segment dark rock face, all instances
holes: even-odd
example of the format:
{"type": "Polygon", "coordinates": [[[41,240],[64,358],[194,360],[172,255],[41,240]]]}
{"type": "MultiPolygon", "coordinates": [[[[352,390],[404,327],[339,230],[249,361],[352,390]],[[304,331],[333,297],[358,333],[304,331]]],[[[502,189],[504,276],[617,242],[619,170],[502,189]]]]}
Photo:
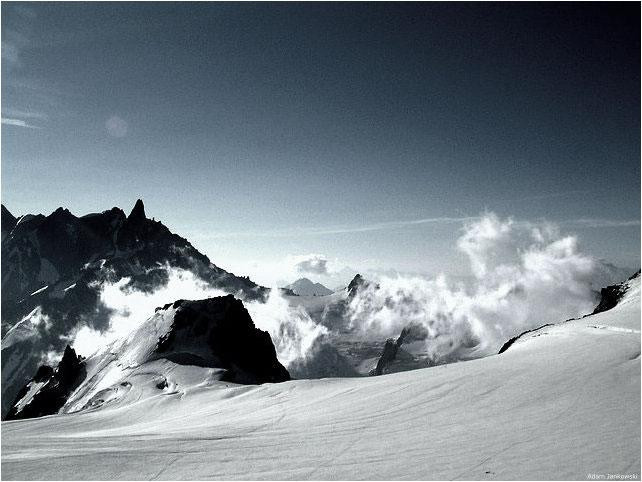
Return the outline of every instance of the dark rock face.
{"type": "Polygon", "coordinates": [[[67,400],[69,396],[80,384],[86,377],[86,368],[82,357],[78,356],[68,344],[62,358],[56,370],[46,365],[41,366],[32,379],[18,394],[6,416],[6,420],[33,418],[57,413],[67,400]]]}
{"type": "Polygon", "coordinates": [[[498,352],[498,354],[501,354],[508,350],[516,341],[527,334],[532,333],[549,326],[553,326],[553,324],[549,323],[536,328],[529,330],[527,330],[514,337],[510,338],[506,343],[504,343],[498,352]]]}
{"type": "Polygon", "coordinates": [[[364,278],[358,273],[350,282],[347,288],[349,298],[353,298],[361,288],[368,285],[364,278]]]}
{"type": "Polygon", "coordinates": [[[403,344],[415,341],[422,341],[426,339],[428,335],[426,328],[420,325],[410,324],[403,329],[396,341],[392,338],[387,340],[384,346],[383,350],[375,368],[370,371],[369,375],[376,376],[395,371],[400,371],[429,366],[433,362],[416,360],[410,354],[401,349],[403,344]],[[393,365],[400,365],[403,364],[407,366],[403,367],[399,366],[395,368],[393,365]]]}
{"type": "Polygon", "coordinates": [[[256,328],[249,314],[239,299],[228,296],[195,301],[179,300],[170,305],[165,305],[164,310],[172,306],[176,311],[170,331],[159,339],[156,350],[157,355],[182,364],[191,364],[227,369],[224,380],[236,383],[255,384],[270,382],[282,382],[290,379],[289,373],[277,358],[275,349],[269,334],[256,328]]]}
{"type": "Polygon", "coordinates": [[[387,340],[380,358],[379,359],[375,368],[371,373],[371,375],[382,375],[385,369],[396,357],[399,349],[403,341],[400,336],[396,342],[393,338],[387,340]]]}
{"type": "MultiPolygon", "coordinates": [[[[359,274],[357,274],[351,281],[347,287],[348,295],[348,299],[350,300],[356,296],[358,292],[371,286],[372,286],[372,282],[368,281],[359,274]]],[[[379,285],[377,284],[373,286],[375,290],[379,290],[379,285]]]]}
{"type": "Polygon", "coordinates": [[[128,217],[128,222],[135,225],[142,225],[147,218],[146,217],[144,205],[142,200],[138,199],[128,217]]]}
{"type": "Polygon", "coordinates": [[[7,405],[38,368],[42,354],[51,351],[62,352],[65,346],[61,338],[69,334],[81,323],[100,331],[107,328],[110,313],[100,301],[100,282],[117,282],[124,277],[131,278],[126,288],[150,292],[165,284],[168,278],[166,266],[188,270],[210,286],[235,294],[244,299],[262,299],[268,291],[247,278],[235,276],[216,266],[185,239],[173,233],[161,223],[147,218],[143,202],[138,200],[128,217],[119,207],[79,217],[60,207],[48,216],[38,215],[24,215],[18,222],[3,206],[2,215],[3,234],[1,255],[2,297],[1,310],[2,336],[38,306],[51,321],[50,325],[31,325],[32,334],[9,344],[2,343],[3,368],[10,349],[15,368],[2,372],[2,414],[6,413],[7,405]],[[9,380],[6,371],[11,371],[9,380]]]}
{"type": "MultiPolygon", "coordinates": [[[[602,288],[600,294],[600,301],[599,303],[591,314],[595,314],[609,310],[615,307],[625,293],[626,293],[627,287],[625,283],[620,283],[620,284],[608,286],[606,288],[602,288]]],[[[640,271],[631,276],[629,280],[633,279],[640,276],[640,271]]]]}
{"type": "Polygon", "coordinates": [[[625,291],[621,285],[613,285],[601,289],[600,296],[600,301],[592,313],[594,314],[609,310],[616,306],[619,301],[623,295],[625,291]]]}
{"type": "Polygon", "coordinates": [[[2,240],[8,235],[15,226],[17,222],[17,218],[14,217],[4,205],[1,205],[1,215],[0,224],[2,240]]]}
{"type": "MultiPolygon", "coordinates": [[[[118,208],[78,218],[61,207],[48,216],[25,216],[2,243],[2,321],[11,324],[40,304],[56,289],[60,290],[79,280],[84,287],[93,281],[118,280],[126,276],[132,278],[131,287],[138,289],[152,289],[164,281],[164,265],[191,270],[209,284],[254,299],[264,296],[265,290],[246,278],[235,276],[217,267],[205,256],[200,253],[185,239],[172,233],[162,223],[146,218],[143,202],[139,199],[128,217],[118,208]],[[48,293],[35,297],[29,295],[46,285],[48,293]]],[[[59,302],[43,303],[45,312],[55,311],[59,302]]],[[[74,290],[81,290],[77,282],[74,290]]],[[[67,308],[62,307],[60,311],[67,312],[67,308]]]]}

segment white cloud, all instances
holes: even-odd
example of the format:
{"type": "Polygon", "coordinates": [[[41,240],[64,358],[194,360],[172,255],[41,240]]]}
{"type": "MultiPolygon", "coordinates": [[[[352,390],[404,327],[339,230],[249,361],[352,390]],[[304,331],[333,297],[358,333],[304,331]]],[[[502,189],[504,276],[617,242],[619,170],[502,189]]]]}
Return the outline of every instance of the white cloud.
{"type": "Polygon", "coordinates": [[[319,254],[308,254],[310,255],[296,256],[294,258],[296,272],[305,273],[310,273],[319,275],[328,274],[328,261],[326,257],[319,254]]]}
{"type": "Polygon", "coordinates": [[[478,219],[475,217],[436,217],[432,218],[425,218],[358,225],[347,225],[320,227],[295,227],[269,231],[265,230],[261,231],[227,232],[194,232],[192,237],[200,239],[210,239],[231,238],[254,237],[258,238],[269,237],[290,237],[313,236],[358,233],[385,230],[393,230],[408,227],[435,224],[460,224],[478,219]]]}
{"type": "Polygon", "coordinates": [[[272,288],[266,303],[250,302],[245,305],[255,324],[259,328],[269,332],[273,342],[280,362],[287,367],[296,359],[305,358],[317,338],[327,333],[327,329],[321,325],[316,324],[302,307],[291,307],[286,300],[282,297],[278,288],[272,288]]]}
{"type": "MultiPolygon", "coordinates": [[[[105,350],[110,344],[124,340],[137,328],[154,313],[155,308],[179,299],[197,300],[228,294],[208,285],[189,271],[167,267],[169,276],[167,284],[150,293],[129,289],[127,285],[130,279],[124,278],[115,283],[103,283],[100,292],[100,300],[111,312],[108,330],[99,331],[82,324],[71,338],[72,344],[78,353],[87,356],[105,350]]],[[[286,366],[295,359],[305,356],[318,336],[326,332],[325,328],[314,323],[303,309],[290,307],[278,289],[272,289],[266,303],[255,302],[243,302],[256,327],[270,333],[279,360],[286,366]]]]}
{"type": "Polygon", "coordinates": [[[48,116],[45,114],[40,112],[23,110],[19,109],[11,108],[3,108],[2,111],[3,116],[10,118],[17,119],[28,119],[47,120],[48,116]]]}
{"type": "Polygon", "coordinates": [[[35,129],[40,129],[40,127],[32,125],[23,120],[19,119],[9,118],[2,117],[1,122],[2,124],[20,127],[35,129]]]}
{"type": "Polygon", "coordinates": [[[582,218],[579,219],[564,221],[563,224],[573,227],[598,228],[634,227],[640,225],[640,219],[632,220],[619,220],[592,218],[582,218]]]}
{"type": "Polygon", "coordinates": [[[509,338],[525,330],[550,322],[557,322],[588,313],[594,307],[595,299],[591,284],[596,264],[593,259],[579,252],[576,237],[561,236],[556,228],[548,223],[536,224],[501,219],[492,213],[487,213],[476,222],[468,225],[458,242],[458,248],[468,257],[475,281],[472,287],[467,288],[461,283],[452,283],[443,275],[433,279],[409,276],[383,277],[355,297],[349,305],[351,323],[367,337],[378,339],[399,335],[402,329],[410,323],[422,325],[427,330],[426,351],[436,361],[466,359],[493,353],[509,338]]]}

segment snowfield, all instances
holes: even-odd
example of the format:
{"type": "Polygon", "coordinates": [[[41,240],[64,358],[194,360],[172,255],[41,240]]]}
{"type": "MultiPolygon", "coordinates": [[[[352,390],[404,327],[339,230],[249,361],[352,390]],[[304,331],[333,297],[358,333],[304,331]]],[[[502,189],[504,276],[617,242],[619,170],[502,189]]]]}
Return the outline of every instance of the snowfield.
{"type": "Polygon", "coordinates": [[[254,386],[227,385],[202,368],[180,367],[162,359],[140,366],[129,375],[128,385],[122,382],[107,390],[103,405],[75,413],[2,423],[2,479],[17,479],[482,479],[585,479],[597,475],[617,474],[640,478],[640,278],[629,281],[630,287],[622,301],[610,311],[536,330],[518,339],[505,353],[481,359],[377,377],[309,380],[254,386]],[[158,384],[158,373],[169,373],[167,384],[158,384]]]}

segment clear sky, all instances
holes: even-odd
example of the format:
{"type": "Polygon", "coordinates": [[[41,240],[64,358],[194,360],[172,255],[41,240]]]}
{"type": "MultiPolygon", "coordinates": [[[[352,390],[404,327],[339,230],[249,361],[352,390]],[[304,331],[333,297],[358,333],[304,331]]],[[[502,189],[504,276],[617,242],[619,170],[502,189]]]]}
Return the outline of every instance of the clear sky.
{"type": "Polygon", "coordinates": [[[267,284],[270,277],[288,278],[282,267],[312,253],[327,257],[336,268],[465,273],[465,262],[454,246],[464,219],[488,210],[520,220],[548,219],[579,236],[584,251],[622,266],[640,266],[640,4],[549,4],[227,3],[2,3],[2,200],[13,213],[50,212],[62,205],[79,215],[118,206],[128,211],[140,196],[149,214],[184,236],[219,265],[267,284]]]}

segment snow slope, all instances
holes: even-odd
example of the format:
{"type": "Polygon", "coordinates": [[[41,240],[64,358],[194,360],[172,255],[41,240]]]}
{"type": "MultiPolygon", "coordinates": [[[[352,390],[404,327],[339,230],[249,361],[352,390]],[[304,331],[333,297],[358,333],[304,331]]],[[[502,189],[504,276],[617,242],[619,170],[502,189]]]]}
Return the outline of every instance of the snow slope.
{"type": "Polygon", "coordinates": [[[640,474],[640,278],[629,281],[630,288],[618,306],[609,311],[537,330],[518,339],[504,354],[481,359],[377,377],[309,380],[254,386],[235,386],[177,373],[178,387],[153,388],[150,380],[128,388],[127,395],[99,409],[35,419],[2,423],[2,479],[465,479],[585,479],[592,474],[640,474]]]}

